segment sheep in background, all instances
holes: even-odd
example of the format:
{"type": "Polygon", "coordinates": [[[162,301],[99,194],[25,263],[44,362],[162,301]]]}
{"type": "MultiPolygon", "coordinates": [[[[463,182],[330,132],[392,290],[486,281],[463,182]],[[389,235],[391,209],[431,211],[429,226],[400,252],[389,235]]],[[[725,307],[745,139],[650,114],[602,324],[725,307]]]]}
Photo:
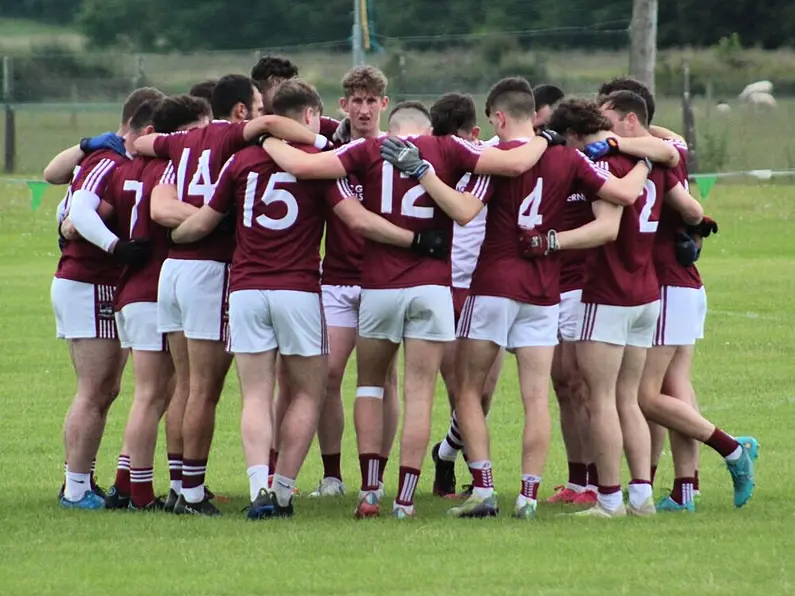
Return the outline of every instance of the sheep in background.
{"type": "Polygon", "coordinates": [[[759,93],[767,94],[772,96],[773,90],[773,86],[772,82],[765,80],[752,83],[746,86],[742,93],[737,97],[742,101],[747,102],[752,94],[759,93]]]}

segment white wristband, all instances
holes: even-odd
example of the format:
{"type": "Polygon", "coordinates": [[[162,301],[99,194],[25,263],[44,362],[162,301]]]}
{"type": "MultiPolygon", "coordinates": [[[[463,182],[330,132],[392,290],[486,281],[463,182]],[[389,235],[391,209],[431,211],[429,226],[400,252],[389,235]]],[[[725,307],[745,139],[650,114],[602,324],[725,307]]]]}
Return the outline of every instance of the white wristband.
{"type": "Polygon", "coordinates": [[[324,136],[320,134],[316,134],[314,145],[319,150],[325,149],[328,144],[328,139],[324,136]]]}

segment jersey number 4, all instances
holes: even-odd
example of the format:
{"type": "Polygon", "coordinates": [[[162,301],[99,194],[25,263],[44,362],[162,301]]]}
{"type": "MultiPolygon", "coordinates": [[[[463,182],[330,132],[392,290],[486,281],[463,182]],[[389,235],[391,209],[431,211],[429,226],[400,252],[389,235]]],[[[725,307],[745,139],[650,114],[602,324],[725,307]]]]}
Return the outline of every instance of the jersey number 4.
{"type": "Polygon", "coordinates": [[[184,148],[178,165],[177,178],[177,188],[179,200],[184,200],[184,196],[197,196],[201,197],[204,205],[208,204],[212,197],[217,183],[213,183],[210,171],[210,164],[211,150],[207,149],[201,152],[196,169],[188,185],[186,194],[185,191],[185,182],[190,155],[190,148],[184,148]]]}
{"type": "Polygon", "coordinates": [[[539,212],[542,199],[543,187],[543,178],[538,178],[535,186],[531,193],[524,198],[520,206],[518,214],[518,225],[523,228],[534,228],[542,224],[543,220],[543,216],[539,212]]]}
{"type": "MultiPolygon", "coordinates": [[[[432,219],[434,216],[434,206],[420,206],[416,205],[417,201],[426,194],[423,187],[418,184],[406,192],[401,199],[401,206],[400,215],[418,219],[432,219]]],[[[384,161],[382,167],[382,175],[381,214],[391,214],[393,211],[393,190],[394,168],[391,163],[384,161]]]]}
{"type": "Polygon", "coordinates": [[[290,227],[296,222],[299,210],[297,201],[294,195],[284,188],[274,188],[279,183],[293,183],[297,180],[293,175],[283,172],[275,173],[270,176],[265,190],[260,200],[265,206],[281,202],[286,208],[286,213],[283,217],[276,219],[261,214],[254,218],[253,213],[259,174],[250,171],[247,178],[243,214],[243,223],[245,227],[252,227],[252,222],[255,222],[262,227],[271,230],[284,230],[290,227]]]}

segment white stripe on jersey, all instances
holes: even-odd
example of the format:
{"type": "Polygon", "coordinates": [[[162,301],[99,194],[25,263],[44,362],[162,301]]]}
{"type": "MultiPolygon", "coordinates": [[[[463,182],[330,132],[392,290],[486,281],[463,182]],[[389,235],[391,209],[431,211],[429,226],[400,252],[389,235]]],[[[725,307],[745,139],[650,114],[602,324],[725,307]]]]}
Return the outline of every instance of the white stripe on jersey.
{"type": "Polygon", "coordinates": [[[357,146],[363,143],[368,139],[365,138],[361,138],[356,140],[350,141],[349,143],[345,144],[338,148],[332,151],[337,155],[341,155],[343,154],[353,147],[357,146]]]}
{"type": "MultiPolygon", "coordinates": [[[[484,207],[473,220],[463,227],[454,222],[451,252],[452,286],[460,288],[470,288],[471,279],[477,263],[481,246],[484,240],[486,227],[487,207],[484,207]]],[[[478,176],[472,191],[472,194],[482,201],[488,188],[490,176],[478,176]]],[[[463,192],[469,184],[472,174],[466,173],[456,185],[458,191],[463,192]]]]}
{"type": "Polygon", "coordinates": [[[349,182],[348,178],[341,178],[336,181],[338,190],[343,197],[348,198],[355,198],[356,194],[349,182]]]}
{"type": "Polygon", "coordinates": [[[77,190],[85,190],[96,194],[97,187],[101,184],[102,180],[112,171],[115,166],[115,162],[104,157],[92,170],[83,182],[82,186],[77,190]]]}
{"type": "Polygon", "coordinates": [[[160,179],[159,184],[175,184],[175,174],[173,162],[169,161],[160,179]]]}

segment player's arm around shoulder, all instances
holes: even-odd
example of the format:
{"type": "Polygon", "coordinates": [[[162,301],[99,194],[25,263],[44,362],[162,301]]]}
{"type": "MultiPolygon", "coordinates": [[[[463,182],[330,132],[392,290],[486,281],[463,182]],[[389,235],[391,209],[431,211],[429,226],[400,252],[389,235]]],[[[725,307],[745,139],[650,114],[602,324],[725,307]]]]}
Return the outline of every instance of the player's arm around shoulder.
{"type": "Polygon", "coordinates": [[[325,148],[328,143],[327,139],[320,134],[316,134],[295,120],[287,117],[276,115],[264,115],[255,118],[247,122],[242,130],[245,141],[251,142],[266,133],[278,138],[291,142],[315,146],[319,149],[325,148]]]}
{"type": "Polygon", "coordinates": [[[666,193],[664,199],[666,203],[678,212],[679,212],[687,225],[697,225],[704,219],[704,212],[700,203],[694,198],[690,194],[681,183],[678,183],[666,193]]]}
{"type": "Polygon", "coordinates": [[[107,252],[111,253],[119,238],[111,231],[107,227],[97,212],[101,203],[100,197],[93,192],[85,189],[80,189],[73,194],[69,216],[69,220],[78,234],[88,241],[107,252]]]}
{"type": "Polygon", "coordinates": [[[347,199],[339,202],[333,209],[334,215],[339,218],[353,231],[373,241],[405,248],[410,248],[414,237],[414,233],[391,223],[382,217],[369,211],[360,204],[358,200],[347,199]]]}
{"type": "Polygon", "coordinates": [[[171,231],[171,240],[176,244],[184,244],[194,242],[199,240],[210,234],[218,225],[224,217],[224,214],[216,211],[208,203],[197,210],[180,224],[171,231]]]}
{"type": "Polygon", "coordinates": [[[487,146],[482,147],[480,156],[473,173],[496,175],[512,177],[520,175],[535,166],[550,144],[545,137],[537,136],[529,141],[511,149],[503,149],[487,146]]]}
{"type": "Polygon", "coordinates": [[[654,162],[670,168],[678,166],[680,162],[680,153],[673,144],[652,136],[645,136],[641,137],[616,137],[618,144],[618,150],[624,154],[643,159],[647,158],[654,162]]]}
{"type": "Polygon", "coordinates": [[[331,151],[316,153],[308,153],[291,146],[280,139],[271,137],[264,140],[262,147],[277,164],[281,169],[300,179],[336,179],[344,177],[347,173],[342,162],[336,153],[331,151]]]}
{"type": "Polygon", "coordinates": [[[569,250],[593,248],[615,241],[618,236],[623,210],[622,206],[602,200],[598,200],[591,203],[594,215],[594,220],[578,228],[557,233],[558,246],[559,250],[569,250]]]}
{"type": "Polygon", "coordinates": [[[612,203],[623,206],[632,206],[642,192],[650,171],[650,163],[645,160],[641,160],[622,178],[618,178],[611,173],[597,194],[600,198],[612,203]]]}
{"type": "Polygon", "coordinates": [[[438,177],[431,167],[426,174],[420,179],[420,183],[425,190],[446,214],[458,224],[464,226],[474,219],[484,207],[482,200],[469,191],[460,192],[448,185],[438,177]]]}
{"type": "Polygon", "coordinates": [[[43,172],[43,179],[48,183],[54,185],[61,185],[69,183],[77,166],[85,155],[78,144],[61,152],[52,159],[45,168],[43,172]]]}

